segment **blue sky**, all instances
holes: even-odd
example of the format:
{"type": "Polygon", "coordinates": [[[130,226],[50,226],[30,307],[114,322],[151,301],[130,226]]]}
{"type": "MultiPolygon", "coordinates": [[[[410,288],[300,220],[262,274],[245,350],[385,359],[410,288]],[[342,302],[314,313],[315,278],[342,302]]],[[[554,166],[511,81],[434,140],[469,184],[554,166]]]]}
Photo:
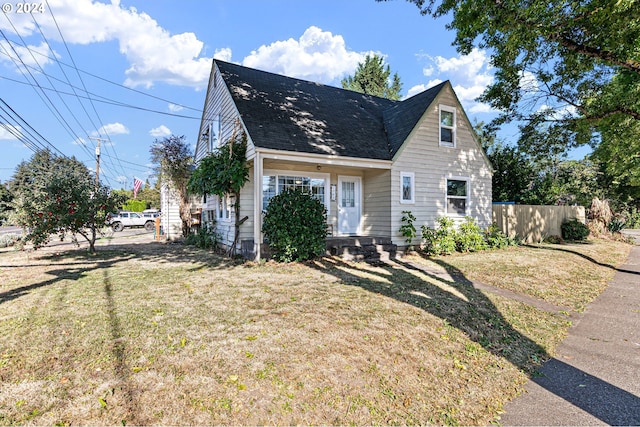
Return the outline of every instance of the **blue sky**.
{"type": "Polygon", "coordinates": [[[138,0],[102,2],[87,0],[42,0],[34,14],[18,13],[17,2],[7,2],[9,11],[0,16],[0,182],[10,179],[17,165],[32,156],[34,146],[51,146],[68,156],[74,155],[94,171],[96,138],[102,138],[101,179],[113,188],[132,188],[134,176],[145,180],[152,172],[149,162],[149,147],[154,140],[172,134],[185,136],[190,144],[195,144],[212,58],[216,58],[290,76],[338,86],[342,78],[351,74],[367,54],[378,53],[402,79],[404,96],[410,96],[444,80],[451,81],[471,120],[488,121],[495,115],[488,107],[473,101],[493,79],[486,52],[475,50],[468,56],[460,56],[451,45],[455,34],[445,29],[447,20],[422,16],[414,5],[405,1],[343,0],[138,0]]]}

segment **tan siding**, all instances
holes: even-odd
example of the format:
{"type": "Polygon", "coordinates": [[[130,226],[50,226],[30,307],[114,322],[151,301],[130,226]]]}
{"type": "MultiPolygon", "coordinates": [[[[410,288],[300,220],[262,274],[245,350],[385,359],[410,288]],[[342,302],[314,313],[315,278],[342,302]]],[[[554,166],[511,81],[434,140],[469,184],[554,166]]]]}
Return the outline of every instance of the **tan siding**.
{"type": "Polygon", "coordinates": [[[417,229],[423,224],[433,226],[435,218],[446,214],[445,206],[446,198],[446,178],[451,177],[464,177],[470,179],[469,214],[476,219],[481,226],[488,226],[491,222],[491,175],[490,166],[473,136],[473,132],[462,110],[449,86],[445,86],[423,117],[420,124],[409,137],[394,160],[391,176],[391,227],[395,243],[405,243],[398,231],[401,224],[402,210],[410,210],[417,219],[415,224],[417,229]],[[456,147],[452,148],[439,146],[438,104],[456,107],[456,147]],[[400,204],[400,172],[414,172],[416,184],[415,204],[400,204]]]}
{"type": "Polygon", "coordinates": [[[362,231],[364,235],[388,237],[392,235],[391,224],[391,195],[390,191],[391,181],[391,172],[388,170],[370,170],[364,172],[363,187],[363,210],[362,231]]]}

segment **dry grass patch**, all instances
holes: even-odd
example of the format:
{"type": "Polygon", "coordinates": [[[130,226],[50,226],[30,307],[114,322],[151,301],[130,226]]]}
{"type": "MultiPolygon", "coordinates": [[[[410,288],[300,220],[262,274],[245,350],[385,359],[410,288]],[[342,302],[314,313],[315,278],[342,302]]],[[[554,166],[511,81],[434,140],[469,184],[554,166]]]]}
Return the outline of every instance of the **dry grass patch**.
{"type": "MultiPolygon", "coordinates": [[[[92,258],[81,251],[29,253],[0,251],[0,425],[87,424],[94,425],[135,424],[488,424],[498,417],[503,403],[516,394],[538,362],[551,354],[569,324],[563,315],[543,312],[525,304],[475,290],[466,277],[465,267],[421,270],[399,263],[383,266],[347,263],[332,258],[306,264],[232,263],[207,252],[179,245],[149,244],[107,248],[92,258]]],[[[547,252],[536,248],[521,248],[521,257],[531,259],[547,252]]],[[[480,261],[462,263],[463,257],[454,257],[456,263],[479,265],[480,261]]],[[[476,257],[494,256],[489,252],[476,257]]]]}
{"type": "Polygon", "coordinates": [[[622,242],[603,239],[592,239],[585,243],[549,244],[540,244],[510,248],[498,251],[490,251],[479,254],[458,254],[448,257],[437,258],[451,267],[458,269],[470,279],[544,300],[554,305],[567,307],[580,312],[603,291],[615,273],[617,267],[624,263],[632,246],[622,242]]]}

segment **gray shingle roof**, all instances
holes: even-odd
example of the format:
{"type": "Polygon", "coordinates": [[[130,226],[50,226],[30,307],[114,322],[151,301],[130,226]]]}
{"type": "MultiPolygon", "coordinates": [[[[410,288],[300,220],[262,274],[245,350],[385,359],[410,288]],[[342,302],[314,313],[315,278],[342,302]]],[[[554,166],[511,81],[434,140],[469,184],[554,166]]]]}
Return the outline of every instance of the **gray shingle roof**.
{"type": "Polygon", "coordinates": [[[441,89],[442,84],[403,101],[395,101],[249,68],[216,60],[218,68],[232,96],[253,143],[258,147],[278,150],[385,160],[390,160],[402,144],[426,109],[441,89]]]}

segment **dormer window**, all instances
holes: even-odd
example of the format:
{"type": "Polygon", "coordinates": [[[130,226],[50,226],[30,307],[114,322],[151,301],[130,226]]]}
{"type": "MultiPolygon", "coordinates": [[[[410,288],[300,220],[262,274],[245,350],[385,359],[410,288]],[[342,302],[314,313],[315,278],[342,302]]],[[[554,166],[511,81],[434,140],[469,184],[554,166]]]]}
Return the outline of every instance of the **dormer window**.
{"type": "Polygon", "coordinates": [[[440,145],[447,147],[456,147],[456,108],[443,105],[440,105],[439,110],[440,118],[439,122],[440,138],[440,145]]]}

